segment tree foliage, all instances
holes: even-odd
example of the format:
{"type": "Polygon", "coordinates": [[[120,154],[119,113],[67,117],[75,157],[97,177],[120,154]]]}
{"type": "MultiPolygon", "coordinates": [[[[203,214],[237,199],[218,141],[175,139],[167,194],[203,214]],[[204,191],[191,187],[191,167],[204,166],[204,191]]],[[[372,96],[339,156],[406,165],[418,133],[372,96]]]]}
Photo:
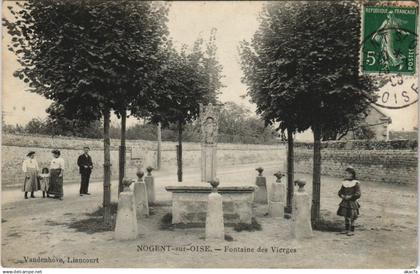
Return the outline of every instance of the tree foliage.
{"type": "Polygon", "coordinates": [[[150,120],[154,123],[161,122],[164,127],[168,126],[171,123],[180,123],[183,125],[196,119],[199,113],[199,104],[216,103],[217,97],[222,86],[222,68],[216,59],[215,30],[213,30],[207,43],[201,38],[196,40],[191,51],[184,44],[179,52],[169,43],[164,55],[162,59],[165,60],[163,65],[162,74],[158,91],[167,94],[152,111],[150,120]]]}
{"type": "Polygon", "coordinates": [[[263,120],[255,116],[251,116],[251,111],[245,107],[232,102],[227,102],[222,105],[219,117],[219,142],[234,143],[264,143],[266,144],[275,142],[275,132],[271,126],[266,126],[263,120]]]}
{"type": "MultiPolygon", "coordinates": [[[[269,144],[277,142],[277,135],[272,126],[266,126],[263,120],[256,116],[251,115],[250,109],[232,102],[226,102],[221,107],[219,119],[219,143],[269,144]]],[[[53,119],[49,118],[44,119],[34,118],[26,126],[13,126],[3,124],[3,130],[8,133],[13,133],[18,134],[23,133],[40,134],[54,136],[72,136],[99,139],[102,137],[103,127],[100,121],[91,121],[71,120],[64,116],[57,116],[53,119]]],[[[144,140],[157,141],[157,129],[155,124],[149,123],[139,122],[135,124],[127,127],[127,139],[134,140],[144,140]]],[[[187,142],[201,142],[201,127],[197,120],[184,124],[183,131],[183,140],[187,142]]],[[[178,124],[171,123],[166,127],[162,129],[161,137],[163,141],[177,141],[178,135],[178,124]]],[[[111,125],[110,130],[110,137],[118,140],[121,136],[121,129],[119,125],[111,125]]],[[[56,106],[51,106],[48,110],[51,115],[56,106]]],[[[57,114],[61,114],[60,110],[57,114]]]]}
{"type": "Polygon", "coordinates": [[[100,119],[104,110],[114,110],[118,116],[123,110],[133,108],[134,112],[147,103],[156,103],[150,91],[155,83],[159,69],[158,54],[160,46],[166,38],[167,33],[166,22],[167,6],[156,3],[123,0],[119,1],[71,0],[36,1],[18,2],[19,9],[10,8],[15,19],[3,21],[12,37],[12,43],[9,48],[17,57],[21,67],[14,75],[30,85],[31,91],[41,94],[63,106],[70,117],[81,117],[86,120],[100,119]]]}
{"type": "Polygon", "coordinates": [[[261,114],[267,122],[272,123],[278,122],[282,130],[290,127],[296,131],[303,131],[316,125],[320,126],[324,132],[348,126],[363,113],[371,101],[375,100],[374,92],[376,88],[370,78],[359,74],[358,66],[360,23],[360,13],[356,3],[348,2],[272,2],[265,5],[260,19],[261,23],[251,42],[244,41],[241,46],[242,66],[244,74],[243,81],[248,85],[250,97],[257,105],[257,112],[261,114]]]}
{"type": "Polygon", "coordinates": [[[57,120],[33,118],[23,127],[17,127],[9,125],[6,125],[5,132],[10,133],[19,134],[23,133],[44,135],[55,136],[71,136],[87,138],[101,138],[103,129],[100,124],[100,121],[94,121],[86,123],[79,123],[79,120],[57,120]]]}
{"type": "MultiPolygon", "coordinates": [[[[374,92],[378,89],[370,77],[359,74],[360,19],[360,11],[356,2],[344,1],[333,1],[321,2],[307,1],[290,2],[268,2],[264,7],[260,17],[260,25],[251,42],[244,41],[241,46],[242,67],[244,74],[243,80],[248,86],[248,90],[253,102],[257,104],[257,111],[267,123],[279,123],[279,128],[283,131],[287,129],[289,143],[293,148],[291,132],[300,132],[311,128],[314,136],[312,211],[312,223],[316,226],[320,219],[321,138],[345,131],[353,126],[356,121],[361,119],[370,103],[376,100],[374,92]]],[[[288,157],[288,163],[292,163],[292,157],[288,157]]]]}
{"type": "Polygon", "coordinates": [[[158,79],[160,70],[159,51],[168,33],[166,25],[168,7],[160,3],[124,0],[118,1],[76,0],[48,0],[42,1],[30,0],[25,2],[17,2],[18,8],[10,7],[10,12],[14,16],[13,20],[4,19],[3,22],[12,38],[9,50],[14,52],[21,67],[13,74],[28,84],[32,91],[40,94],[56,103],[56,117],[64,116],[71,120],[75,119],[89,121],[99,120],[103,115],[104,131],[104,221],[108,226],[111,222],[110,207],[110,186],[111,168],[109,130],[110,111],[114,111],[117,115],[126,117],[127,110],[136,115],[143,115],[143,110],[157,103],[157,97],[166,95],[159,92],[154,92],[153,88],[158,79]]]}
{"type": "Polygon", "coordinates": [[[101,127],[101,121],[97,120],[92,121],[83,119],[71,119],[67,118],[72,116],[70,115],[72,114],[66,113],[66,108],[62,105],[56,103],[52,103],[47,109],[48,117],[45,122],[44,131],[46,132],[43,134],[54,135],[62,135],[92,138],[98,138],[102,137],[103,127],[101,127]]]}

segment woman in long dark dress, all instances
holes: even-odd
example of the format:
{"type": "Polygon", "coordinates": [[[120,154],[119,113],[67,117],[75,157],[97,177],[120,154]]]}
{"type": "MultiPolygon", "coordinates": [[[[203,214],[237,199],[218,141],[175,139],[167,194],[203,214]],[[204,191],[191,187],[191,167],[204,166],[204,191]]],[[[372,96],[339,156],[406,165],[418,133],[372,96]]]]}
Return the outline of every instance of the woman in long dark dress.
{"type": "Polygon", "coordinates": [[[346,234],[353,237],[355,228],[354,223],[359,215],[359,210],[360,206],[357,200],[361,197],[360,182],[356,180],[356,172],[351,166],[345,169],[346,176],[338,193],[338,195],[342,200],[339,206],[337,213],[339,216],[343,216],[345,219],[345,229],[341,234],[346,234]]]}
{"type": "Polygon", "coordinates": [[[52,150],[53,158],[51,161],[50,166],[50,183],[48,191],[48,194],[53,195],[57,198],[61,200],[62,200],[63,196],[63,183],[64,163],[64,159],[60,157],[61,154],[59,150],[52,150]]]}
{"type": "Polygon", "coordinates": [[[36,152],[32,151],[27,154],[27,156],[22,165],[22,171],[24,172],[25,176],[23,188],[24,194],[25,192],[24,199],[28,199],[27,195],[29,191],[31,194],[31,198],[35,198],[34,193],[35,191],[39,190],[38,185],[38,175],[39,169],[38,164],[35,158],[35,153],[36,152]]]}

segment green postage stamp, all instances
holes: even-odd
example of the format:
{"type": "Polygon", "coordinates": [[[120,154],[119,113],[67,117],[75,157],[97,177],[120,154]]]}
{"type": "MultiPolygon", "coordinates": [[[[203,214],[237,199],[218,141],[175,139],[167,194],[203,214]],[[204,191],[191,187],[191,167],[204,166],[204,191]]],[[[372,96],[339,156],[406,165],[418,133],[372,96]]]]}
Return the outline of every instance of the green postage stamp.
{"type": "Polygon", "coordinates": [[[361,54],[361,69],[362,73],[393,73],[411,75],[416,74],[417,36],[417,25],[418,7],[382,6],[371,6],[367,5],[363,7],[362,37],[361,54]]]}

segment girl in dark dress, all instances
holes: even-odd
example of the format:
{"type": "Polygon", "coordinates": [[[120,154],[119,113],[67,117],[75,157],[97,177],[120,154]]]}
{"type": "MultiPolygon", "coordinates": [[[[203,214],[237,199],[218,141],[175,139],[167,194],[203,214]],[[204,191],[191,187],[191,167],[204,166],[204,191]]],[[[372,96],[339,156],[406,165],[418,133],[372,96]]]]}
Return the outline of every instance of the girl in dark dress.
{"type": "Polygon", "coordinates": [[[42,169],[42,173],[39,175],[40,189],[41,190],[43,194],[43,198],[45,198],[46,193],[48,198],[49,197],[48,190],[49,190],[49,186],[50,178],[49,169],[45,167],[42,169]]]}
{"type": "Polygon", "coordinates": [[[342,183],[342,185],[338,193],[338,195],[342,200],[337,211],[337,215],[345,217],[345,230],[341,233],[350,236],[354,236],[354,223],[357,218],[359,214],[359,210],[360,206],[357,200],[361,197],[360,183],[356,179],[356,172],[351,166],[345,169],[346,175],[346,179],[342,183]]]}

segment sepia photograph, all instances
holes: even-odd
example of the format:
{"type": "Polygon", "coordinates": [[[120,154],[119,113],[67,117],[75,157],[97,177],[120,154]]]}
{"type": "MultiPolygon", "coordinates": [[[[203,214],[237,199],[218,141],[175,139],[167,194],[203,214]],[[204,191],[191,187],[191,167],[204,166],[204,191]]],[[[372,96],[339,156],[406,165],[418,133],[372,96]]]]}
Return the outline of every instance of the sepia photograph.
{"type": "Polygon", "coordinates": [[[418,26],[418,0],[244,1],[4,0],[2,4],[1,185],[1,266],[4,273],[23,273],[18,269],[33,269],[32,273],[42,273],[42,269],[166,268],[237,269],[400,269],[400,273],[417,273],[418,265],[418,26]]]}

